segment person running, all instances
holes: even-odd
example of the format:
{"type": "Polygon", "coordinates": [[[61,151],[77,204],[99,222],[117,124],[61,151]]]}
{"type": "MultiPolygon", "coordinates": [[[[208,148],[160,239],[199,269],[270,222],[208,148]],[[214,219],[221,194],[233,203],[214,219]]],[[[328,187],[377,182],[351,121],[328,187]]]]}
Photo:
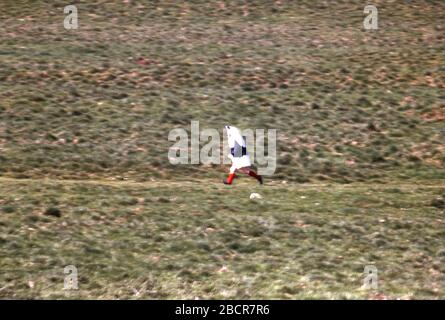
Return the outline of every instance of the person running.
{"type": "Polygon", "coordinates": [[[235,176],[237,170],[254,178],[261,184],[263,184],[263,180],[262,176],[257,174],[251,167],[251,163],[249,155],[247,154],[247,150],[245,141],[241,134],[240,130],[236,127],[227,125],[225,127],[228,139],[228,143],[230,148],[230,154],[227,156],[232,160],[232,165],[229,171],[229,175],[227,179],[222,181],[224,184],[231,185],[235,176]]]}

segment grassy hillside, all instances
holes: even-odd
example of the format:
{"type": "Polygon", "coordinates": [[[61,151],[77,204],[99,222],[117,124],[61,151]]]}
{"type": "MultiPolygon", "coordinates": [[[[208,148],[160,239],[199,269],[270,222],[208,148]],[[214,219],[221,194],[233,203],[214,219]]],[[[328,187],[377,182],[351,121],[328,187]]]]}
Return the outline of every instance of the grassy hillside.
{"type": "Polygon", "coordinates": [[[444,203],[433,199],[445,197],[445,186],[433,185],[307,185],[303,186],[274,183],[268,186],[258,187],[240,179],[236,189],[208,181],[204,184],[165,182],[134,183],[98,181],[94,182],[19,180],[0,178],[1,211],[0,217],[0,298],[155,298],[222,298],[267,298],[382,299],[443,298],[445,294],[445,218],[444,203]],[[378,268],[379,291],[362,290],[364,265],[373,264],[378,268]],[[78,269],[79,290],[63,291],[63,267],[74,264],[78,269]],[[250,192],[259,192],[264,198],[249,201],[250,192]]]}
{"type": "Polygon", "coordinates": [[[75,1],[79,11],[79,30],[63,29],[65,1],[2,0],[0,15],[0,222],[0,298],[325,298],[404,299],[445,298],[445,54],[445,3],[441,1],[373,1],[379,10],[379,31],[363,31],[363,1],[264,0],[184,1],[75,1]],[[169,130],[189,127],[192,120],[200,122],[201,128],[221,128],[228,123],[244,128],[278,129],[277,171],[261,186],[241,176],[231,188],[220,183],[228,166],[170,165],[167,158],[169,130]],[[379,291],[362,290],[363,269],[370,263],[379,269],[379,291]],[[63,291],[64,266],[75,265],[79,271],[79,291],[63,291]],[[249,200],[250,192],[259,192],[263,199],[249,200]]]}
{"type": "Polygon", "coordinates": [[[172,1],[78,1],[79,30],[63,29],[63,1],[3,1],[0,22],[0,175],[19,178],[48,176],[62,178],[116,177],[142,180],[203,175],[214,177],[222,175],[222,166],[211,170],[198,166],[173,167],[167,162],[168,131],[176,127],[189,127],[191,120],[199,120],[202,127],[222,128],[227,122],[243,128],[274,128],[278,130],[278,170],[274,178],[303,182],[324,180],[341,182],[419,179],[443,179],[445,155],[444,36],[445,6],[442,1],[374,2],[379,10],[379,31],[363,31],[363,1],[248,1],[190,1],[184,4],[172,1]]]}

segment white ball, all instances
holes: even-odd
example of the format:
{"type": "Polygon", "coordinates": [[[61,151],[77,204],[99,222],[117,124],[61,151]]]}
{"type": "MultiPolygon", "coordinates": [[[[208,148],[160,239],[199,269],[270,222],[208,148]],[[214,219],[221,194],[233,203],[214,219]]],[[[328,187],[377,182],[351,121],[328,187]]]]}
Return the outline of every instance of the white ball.
{"type": "Polygon", "coordinates": [[[250,198],[251,200],[256,199],[262,199],[262,196],[260,194],[256,193],[251,193],[250,198]]]}

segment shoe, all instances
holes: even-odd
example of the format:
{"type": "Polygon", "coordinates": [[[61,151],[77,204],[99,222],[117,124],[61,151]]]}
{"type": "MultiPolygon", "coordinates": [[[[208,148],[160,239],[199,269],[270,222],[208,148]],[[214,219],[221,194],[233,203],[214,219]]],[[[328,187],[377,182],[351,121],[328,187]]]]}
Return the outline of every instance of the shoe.
{"type": "Polygon", "coordinates": [[[258,180],[261,185],[263,185],[263,177],[261,176],[259,176],[258,180]]]}

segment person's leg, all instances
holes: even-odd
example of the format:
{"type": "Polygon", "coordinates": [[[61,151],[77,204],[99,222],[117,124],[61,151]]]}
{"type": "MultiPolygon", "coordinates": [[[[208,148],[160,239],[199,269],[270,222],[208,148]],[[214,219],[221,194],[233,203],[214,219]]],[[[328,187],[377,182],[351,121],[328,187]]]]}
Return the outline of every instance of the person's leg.
{"type": "Polygon", "coordinates": [[[235,179],[235,174],[236,170],[235,166],[232,165],[231,169],[230,167],[229,175],[227,179],[228,180],[223,180],[224,185],[225,184],[229,184],[228,185],[232,184],[234,177],[235,179]]]}
{"type": "Polygon", "coordinates": [[[257,179],[260,184],[263,184],[263,180],[262,176],[258,175],[251,167],[242,167],[244,168],[240,168],[240,171],[248,175],[257,179]]]}

